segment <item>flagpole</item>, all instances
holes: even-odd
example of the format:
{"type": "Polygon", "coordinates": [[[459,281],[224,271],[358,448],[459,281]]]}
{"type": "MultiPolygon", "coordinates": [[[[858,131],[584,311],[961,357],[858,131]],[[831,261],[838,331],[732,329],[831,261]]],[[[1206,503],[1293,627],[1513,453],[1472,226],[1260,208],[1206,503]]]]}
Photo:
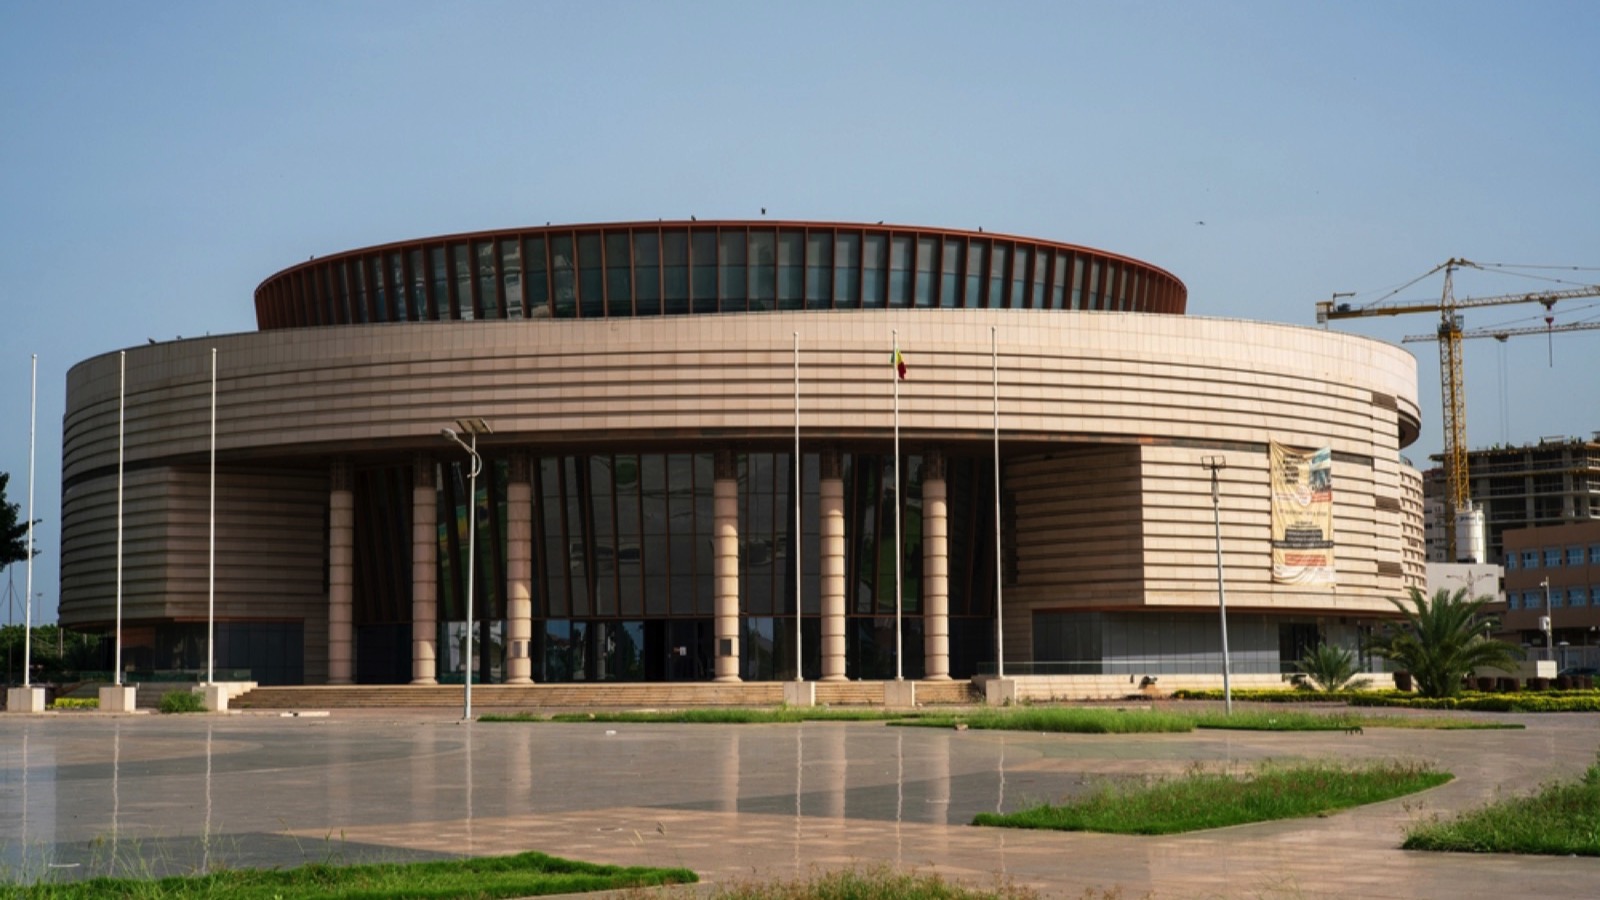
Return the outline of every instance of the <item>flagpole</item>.
{"type": "Polygon", "coordinates": [[[803,536],[802,529],[802,500],[803,496],[800,445],[800,363],[798,330],[793,333],[794,345],[794,495],[795,515],[793,544],[794,550],[792,562],[795,580],[795,646],[796,682],[803,682],[802,626],[801,622],[803,610],[801,565],[803,536]]]}
{"type": "Polygon", "coordinates": [[[995,582],[997,677],[1004,678],[1003,625],[1003,606],[1002,601],[1003,583],[1002,560],[1001,480],[999,441],[998,357],[996,327],[991,325],[993,417],[993,454],[995,509],[995,582]]]}
{"type": "Polygon", "coordinates": [[[896,681],[903,681],[902,577],[901,496],[899,426],[899,371],[901,360],[898,348],[897,330],[892,330],[893,354],[890,374],[894,390],[894,435],[893,440],[894,474],[895,575],[896,681]]]}
{"type": "Polygon", "coordinates": [[[26,572],[24,605],[25,609],[23,687],[31,687],[31,646],[32,642],[31,611],[33,602],[32,579],[34,550],[33,546],[35,459],[37,388],[37,354],[33,354],[31,366],[29,453],[28,511],[26,572]]]}
{"type": "Polygon", "coordinates": [[[122,618],[123,586],[125,428],[126,360],[126,351],[119,351],[119,405],[118,438],[116,573],[116,626],[114,660],[114,686],[122,686],[122,618]]]}
{"type": "Polygon", "coordinates": [[[211,404],[210,427],[210,485],[208,555],[208,591],[207,684],[214,684],[214,610],[215,588],[215,522],[216,488],[216,392],[217,352],[215,346],[211,350],[211,404]]]}

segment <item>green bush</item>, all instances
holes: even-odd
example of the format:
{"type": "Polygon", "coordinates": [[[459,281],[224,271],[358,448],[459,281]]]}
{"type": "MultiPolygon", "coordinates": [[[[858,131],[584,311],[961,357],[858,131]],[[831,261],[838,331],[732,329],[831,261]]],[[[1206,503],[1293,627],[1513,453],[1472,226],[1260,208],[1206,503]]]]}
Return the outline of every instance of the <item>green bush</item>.
{"type": "Polygon", "coordinates": [[[1494,600],[1492,596],[1469,597],[1466,587],[1454,592],[1441,588],[1430,598],[1413,586],[1409,591],[1409,606],[1398,600],[1390,600],[1402,615],[1402,621],[1386,625],[1383,632],[1375,636],[1370,647],[1373,653],[1393,662],[1399,670],[1410,673],[1420,694],[1433,698],[1454,697],[1462,691],[1464,677],[1477,670],[1493,668],[1509,669],[1514,661],[1524,657],[1521,647],[1486,636],[1493,628],[1493,619],[1482,615],[1483,607],[1494,600]]]}
{"type": "Polygon", "coordinates": [[[1308,651],[1295,665],[1308,682],[1305,686],[1326,693],[1334,693],[1362,689],[1370,685],[1371,679],[1363,676],[1360,664],[1354,652],[1347,648],[1322,643],[1308,651]]]}
{"type": "Polygon", "coordinates": [[[173,691],[165,694],[160,698],[159,709],[161,713],[184,713],[205,712],[204,698],[200,695],[189,691],[173,691]]]}
{"type": "MultiPolygon", "coordinates": [[[[1271,703],[1325,703],[1354,702],[1354,698],[1372,696],[1376,692],[1351,690],[1326,692],[1295,689],[1252,689],[1231,691],[1234,700],[1271,703]]],[[[1222,700],[1225,694],[1219,689],[1194,690],[1190,689],[1179,689],[1171,694],[1174,699],[1195,700],[1222,700]]]]}
{"type": "Polygon", "coordinates": [[[1349,702],[1354,706],[1374,706],[1490,712],[1600,712],[1600,692],[1594,691],[1577,692],[1538,692],[1482,694],[1466,693],[1456,697],[1436,698],[1408,697],[1401,695],[1376,695],[1353,698],[1349,702]]]}
{"type": "Polygon", "coordinates": [[[51,706],[52,709],[62,710],[81,709],[98,709],[98,698],[82,698],[62,697],[54,700],[51,706]]]}

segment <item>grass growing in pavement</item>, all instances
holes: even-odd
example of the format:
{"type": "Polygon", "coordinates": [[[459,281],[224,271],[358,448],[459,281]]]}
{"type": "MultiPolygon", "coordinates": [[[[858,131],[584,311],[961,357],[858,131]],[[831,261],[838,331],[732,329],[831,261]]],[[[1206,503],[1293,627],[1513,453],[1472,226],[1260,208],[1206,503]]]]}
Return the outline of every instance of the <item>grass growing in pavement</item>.
{"type": "Polygon", "coordinates": [[[529,852],[518,855],[431,862],[344,866],[316,864],[285,870],[244,869],[151,880],[120,878],[96,878],[73,883],[0,886],[0,897],[25,897],[31,900],[87,900],[110,897],[132,897],[147,900],[196,900],[225,897],[229,900],[319,900],[323,898],[367,898],[400,897],[451,900],[460,898],[508,898],[696,882],[698,877],[690,870],[598,865],[529,852]]]}
{"type": "Polygon", "coordinates": [[[1039,896],[1035,891],[1003,883],[991,888],[971,888],[952,884],[935,875],[919,875],[894,872],[886,868],[878,868],[863,872],[849,870],[831,873],[803,880],[748,883],[723,887],[711,896],[717,900],[925,900],[1032,900],[1039,896]]]}
{"type": "Polygon", "coordinates": [[[1445,783],[1453,776],[1418,765],[1389,762],[1349,768],[1323,762],[1267,767],[1240,779],[1223,773],[1195,769],[1181,777],[1134,785],[1108,784],[1085,799],[1060,806],[1047,804],[1010,814],[978,814],[974,825],[1131,834],[1170,834],[1246,823],[1311,816],[1406,795],[1445,783]]]}
{"type": "Polygon", "coordinates": [[[1192,731],[1194,726],[1191,717],[1178,714],[1141,710],[1122,711],[1114,709],[1067,707],[1012,707],[1014,708],[956,713],[929,713],[901,724],[932,727],[952,727],[963,724],[970,729],[1048,732],[1113,734],[1192,731]]]}
{"type": "Polygon", "coordinates": [[[1590,766],[1577,782],[1548,784],[1533,796],[1510,798],[1445,819],[1436,818],[1410,828],[1402,847],[1406,849],[1441,851],[1600,856],[1600,764],[1590,766]]]}

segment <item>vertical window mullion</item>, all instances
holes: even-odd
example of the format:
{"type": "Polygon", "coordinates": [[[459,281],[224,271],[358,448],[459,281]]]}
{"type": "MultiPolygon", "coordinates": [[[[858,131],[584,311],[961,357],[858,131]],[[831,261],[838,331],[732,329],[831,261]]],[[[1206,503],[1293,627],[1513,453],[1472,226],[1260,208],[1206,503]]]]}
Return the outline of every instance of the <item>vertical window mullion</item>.
{"type": "MultiPolygon", "coordinates": [[[[921,268],[922,260],[921,256],[923,248],[919,235],[914,233],[909,236],[911,244],[911,270],[910,274],[911,286],[909,306],[916,307],[919,287],[922,273],[921,268]]],[[[937,297],[936,292],[930,292],[932,306],[937,307],[937,297]]]]}
{"type": "MultiPolygon", "coordinates": [[[[599,261],[601,276],[599,280],[601,292],[600,308],[602,317],[610,318],[609,288],[609,262],[607,248],[606,234],[602,231],[599,237],[600,256],[599,261]]],[[[612,568],[615,570],[615,563],[612,568]]]]}
{"type": "Polygon", "coordinates": [[[493,272],[492,276],[496,291],[500,294],[497,305],[499,318],[510,319],[509,298],[505,283],[502,240],[498,237],[489,238],[491,250],[491,257],[493,265],[493,272]]]}
{"type": "MultiPolygon", "coordinates": [[[[627,240],[627,262],[629,277],[630,292],[629,303],[629,313],[631,317],[638,317],[639,296],[635,246],[636,234],[636,229],[630,228],[626,230],[627,240]]],[[[642,520],[641,518],[641,561],[643,550],[642,520]]],[[[641,562],[641,573],[643,571],[641,562]]]]}

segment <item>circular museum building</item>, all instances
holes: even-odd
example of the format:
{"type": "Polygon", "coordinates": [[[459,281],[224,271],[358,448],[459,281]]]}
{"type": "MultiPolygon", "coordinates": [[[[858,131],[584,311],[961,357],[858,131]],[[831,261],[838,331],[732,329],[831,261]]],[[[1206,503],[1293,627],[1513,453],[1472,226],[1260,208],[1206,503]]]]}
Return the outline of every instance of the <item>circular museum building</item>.
{"type": "Polygon", "coordinates": [[[1362,649],[1365,634],[1422,575],[1420,480],[1399,454],[1419,432],[1414,358],[1394,345],[1320,329],[1186,316],[1187,290],[1173,274],[1141,261],[1075,245],[999,234],[916,227],[758,220],[624,223],[518,229],[420,239],[314,258],[269,277],[255,292],[258,332],[149,344],[88,359],[70,370],[64,426],[61,622],[110,635],[121,595],[123,664],[134,671],[205,670],[209,648],[221,677],[270,684],[431,683],[472,678],[484,682],[793,680],[950,679],[991,673],[1182,679],[1221,672],[1218,588],[1224,588],[1232,672],[1273,679],[1319,641],[1362,649]]]}

